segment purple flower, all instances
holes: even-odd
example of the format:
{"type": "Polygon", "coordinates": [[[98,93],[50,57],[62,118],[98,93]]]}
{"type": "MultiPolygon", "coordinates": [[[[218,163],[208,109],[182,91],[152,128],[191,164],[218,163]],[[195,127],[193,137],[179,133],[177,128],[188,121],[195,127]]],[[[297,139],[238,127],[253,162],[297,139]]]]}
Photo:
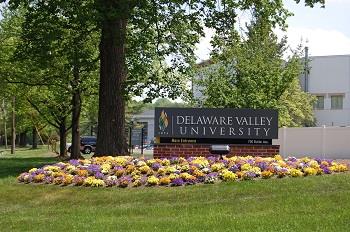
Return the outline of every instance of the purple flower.
{"type": "Polygon", "coordinates": [[[197,177],[197,182],[200,183],[204,182],[205,180],[205,176],[199,176],[201,177],[197,177]]]}
{"type": "Polygon", "coordinates": [[[180,186],[184,185],[184,182],[182,178],[176,178],[172,180],[171,183],[172,186],[180,186]]]}
{"type": "Polygon", "coordinates": [[[210,156],[208,158],[207,156],[207,160],[210,162],[208,163],[214,163],[218,161],[220,157],[218,156],[210,156]]]}
{"type": "Polygon", "coordinates": [[[287,161],[294,162],[298,161],[297,160],[297,158],[295,157],[288,157],[287,161]]]}
{"type": "Polygon", "coordinates": [[[211,172],[213,173],[209,173],[206,177],[213,178],[218,178],[218,173],[216,172],[211,172]]]}
{"type": "Polygon", "coordinates": [[[39,174],[43,174],[46,172],[44,170],[40,168],[41,169],[37,169],[34,173],[37,175],[39,174]]]}
{"type": "Polygon", "coordinates": [[[129,184],[132,180],[130,176],[124,176],[119,179],[118,180],[118,186],[123,188],[128,187],[129,184]]]}
{"type": "Polygon", "coordinates": [[[238,172],[239,170],[239,168],[237,164],[232,166],[227,170],[234,172],[238,172]]]}
{"type": "Polygon", "coordinates": [[[101,171],[101,167],[100,166],[95,164],[92,164],[88,166],[87,169],[89,173],[94,174],[101,171]]]}
{"type": "Polygon", "coordinates": [[[227,161],[229,160],[223,160],[221,161],[225,166],[226,167],[227,167],[229,162],[227,161]]]}
{"type": "Polygon", "coordinates": [[[253,160],[255,159],[251,159],[247,160],[247,163],[251,165],[253,165],[255,161],[253,160]]]}
{"type": "Polygon", "coordinates": [[[74,166],[78,166],[80,164],[79,160],[73,159],[69,161],[70,164],[74,166]]]}
{"type": "Polygon", "coordinates": [[[296,162],[288,161],[287,160],[287,165],[292,168],[297,168],[297,163],[296,162]]]}
{"type": "Polygon", "coordinates": [[[313,159],[316,161],[317,161],[317,162],[319,165],[322,161],[322,159],[318,158],[313,159]]]}
{"type": "Polygon", "coordinates": [[[51,176],[45,176],[44,180],[42,181],[46,184],[49,184],[53,183],[54,178],[51,176]]]}
{"type": "Polygon", "coordinates": [[[74,176],[73,181],[74,184],[77,185],[82,185],[84,181],[86,178],[87,177],[79,176],[74,176]]]}
{"type": "Polygon", "coordinates": [[[178,157],[171,157],[170,159],[170,163],[173,164],[178,164],[179,162],[178,157]]]}
{"type": "Polygon", "coordinates": [[[116,178],[106,178],[104,181],[106,185],[107,186],[112,187],[110,186],[114,186],[118,184],[118,179],[116,178]]]}
{"type": "Polygon", "coordinates": [[[100,172],[96,172],[94,175],[96,179],[103,179],[104,178],[104,174],[103,174],[100,172]]]}
{"type": "Polygon", "coordinates": [[[62,163],[57,163],[53,165],[56,166],[60,168],[60,169],[64,169],[66,166],[66,164],[62,163]]]}
{"type": "Polygon", "coordinates": [[[322,168],[323,173],[327,174],[331,174],[332,173],[330,169],[329,168],[325,166],[325,167],[322,168]]]}
{"type": "Polygon", "coordinates": [[[116,171],[122,170],[125,169],[121,166],[115,166],[113,169],[116,171]]]}
{"type": "Polygon", "coordinates": [[[158,171],[162,166],[162,165],[156,162],[152,164],[151,167],[154,171],[158,171]]]}
{"type": "Polygon", "coordinates": [[[197,180],[195,179],[188,179],[190,180],[186,180],[185,183],[187,185],[193,185],[197,183],[197,180]]]}
{"type": "Polygon", "coordinates": [[[187,157],[187,162],[189,162],[189,163],[193,161],[196,157],[189,157],[188,159],[187,157]]]}
{"type": "Polygon", "coordinates": [[[256,164],[258,165],[257,166],[263,171],[267,169],[268,165],[266,162],[260,162],[256,164]]]}
{"type": "Polygon", "coordinates": [[[244,178],[245,179],[252,179],[256,177],[256,173],[248,171],[248,172],[245,173],[244,178]]]}

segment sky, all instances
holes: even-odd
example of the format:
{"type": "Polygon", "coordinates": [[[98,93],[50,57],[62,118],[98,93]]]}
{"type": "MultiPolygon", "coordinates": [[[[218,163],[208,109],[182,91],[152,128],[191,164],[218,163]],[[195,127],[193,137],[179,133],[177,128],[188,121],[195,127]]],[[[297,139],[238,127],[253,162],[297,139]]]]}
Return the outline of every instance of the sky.
{"type": "MultiPolygon", "coordinates": [[[[315,56],[338,55],[350,54],[350,0],[326,0],[326,4],[325,8],[322,8],[318,5],[313,8],[305,7],[302,0],[300,4],[296,4],[294,0],[284,0],[287,9],[295,14],[287,20],[288,28],[284,34],[288,36],[288,42],[291,48],[296,48],[300,43],[309,47],[309,56],[315,56]]],[[[206,29],[206,37],[201,39],[201,42],[197,45],[197,49],[196,53],[197,57],[197,61],[205,60],[209,58],[209,54],[211,49],[210,42],[210,36],[214,33],[211,31],[206,29]]],[[[280,37],[283,33],[279,31],[277,33],[280,37]]]]}
{"type": "MultiPolygon", "coordinates": [[[[314,8],[304,7],[303,0],[297,5],[294,0],[284,0],[286,8],[295,14],[287,20],[288,26],[287,32],[283,33],[280,31],[275,32],[280,36],[287,35],[289,44],[291,48],[296,48],[300,43],[309,47],[309,55],[312,56],[339,55],[350,54],[350,0],[326,0],[326,4],[325,8],[321,8],[318,4],[314,8]]],[[[209,59],[209,55],[211,50],[210,39],[214,32],[205,28],[206,37],[202,38],[197,46],[196,54],[198,62],[209,59]]],[[[240,18],[240,24],[242,25],[249,20],[247,16],[243,14],[240,18]]]]}

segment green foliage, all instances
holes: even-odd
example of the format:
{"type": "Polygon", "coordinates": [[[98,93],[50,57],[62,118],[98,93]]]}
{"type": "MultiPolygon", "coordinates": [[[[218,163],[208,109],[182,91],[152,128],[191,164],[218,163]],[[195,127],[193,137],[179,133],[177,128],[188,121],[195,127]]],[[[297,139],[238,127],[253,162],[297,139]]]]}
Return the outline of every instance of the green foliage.
{"type": "MultiPolygon", "coordinates": [[[[125,86],[125,93],[128,97],[145,95],[150,99],[167,96],[174,99],[178,96],[184,96],[188,93],[184,90],[188,80],[184,74],[188,72],[190,66],[194,61],[193,51],[200,37],[204,35],[203,30],[204,26],[215,29],[217,33],[213,42],[220,48],[221,44],[217,41],[230,41],[231,26],[236,22],[237,11],[244,10],[258,9],[268,16],[270,21],[276,24],[285,25],[285,20],[291,14],[284,7],[281,0],[258,1],[254,0],[228,1],[219,1],[195,0],[190,2],[184,1],[160,1],[156,0],[148,1],[116,1],[107,9],[107,4],[100,1],[86,0],[65,1],[61,0],[50,1],[50,5],[40,1],[9,0],[10,5],[15,8],[21,5],[27,9],[26,20],[23,27],[25,32],[23,36],[26,40],[24,48],[35,49],[35,59],[39,53],[40,63],[51,62],[52,57],[63,52],[69,61],[78,57],[80,61],[84,61],[92,55],[80,45],[88,40],[95,31],[101,31],[103,19],[127,18],[126,47],[126,65],[128,72],[128,76],[125,86]],[[48,44],[47,41],[55,41],[48,44]],[[165,63],[165,59],[171,62],[165,63]]],[[[314,6],[317,2],[324,4],[324,0],[308,0],[304,3],[309,6],[314,6]]]]}
{"type": "Polygon", "coordinates": [[[312,125],[313,121],[313,114],[312,109],[313,99],[307,94],[303,93],[298,84],[298,79],[301,73],[302,68],[301,59],[297,52],[285,60],[283,57],[287,48],[285,37],[279,42],[277,37],[273,32],[271,23],[258,12],[256,14],[256,20],[251,23],[246,34],[246,40],[236,36],[235,41],[232,45],[226,46],[222,53],[216,55],[216,63],[211,67],[206,69],[203,80],[198,83],[204,87],[204,105],[211,107],[252,108],[256,109],[265,108],[278,109],[280,113],[280,126],[295,126],[312,125]]]}

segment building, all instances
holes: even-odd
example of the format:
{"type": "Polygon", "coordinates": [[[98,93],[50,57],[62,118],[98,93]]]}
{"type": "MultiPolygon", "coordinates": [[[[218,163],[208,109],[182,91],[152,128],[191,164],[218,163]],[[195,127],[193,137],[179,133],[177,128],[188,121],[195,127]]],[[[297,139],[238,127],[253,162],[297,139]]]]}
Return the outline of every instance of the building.
{"type": "Polygon", "coordinates": [[[317,97],[317,101],[314,106],[316,121],[318,126],[326,125],[327,126],[350,126],[350,55],[334,55],[332,56],[316,56],[310,57],[309,64],[309,73],[306,79],[303,75],[301,78],[301,85],[304,90],[317,97]]]}
{"type": "MultiPolygon", "coordinates": [[[[335,55],[331,56],[316,56],[310,57],[308,65],[309,67],[309,73],[305,84],[305,78],[303,75],[300,79],[301,86],[304,90],[317,97],[317,101],[314,106],[316,120],[317,126],[350,126],[350,55],[335,55]]],[[[134,116],[133,120],[138,122],[144,124],[147,129],[147,143],[153,141],[154,137],[154,110],[148,110],[140,114],[134,116]]],[[[195,98],[201,100],[203,96],[201,92],[203,90],[201,86],[197,85],[193,85],[193,90],[195,98]]],[[[212,68],[209,62],[202,66],[205,69],[212,68]]],[[[199,74],[200,76],[205,75],[205,72],[199,74]]]]}
{"type": "Polygon", "coordinates": [[[132,120],[140,124],[143,124],[144,126],[145,134],[144,132],[146,139],[145,137],[145,142],[147,143],[151,143],[154,139],[154,109],[150,110],[147,110],[139,114],[133,116],[132,120]]]}

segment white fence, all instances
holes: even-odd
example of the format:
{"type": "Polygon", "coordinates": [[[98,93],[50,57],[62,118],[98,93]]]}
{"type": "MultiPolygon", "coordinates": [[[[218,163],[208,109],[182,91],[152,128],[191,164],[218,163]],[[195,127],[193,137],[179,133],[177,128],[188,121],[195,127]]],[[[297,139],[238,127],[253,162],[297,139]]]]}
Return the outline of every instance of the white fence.
{"type": "Polygon", "coordinates": [[[293,128],[279,128],[279,139],[273,140],[273,144],[280,145],[280,154],[283,156],[293,156],[300,157],[304,156],[324,158],[339,159],[350,159],[350,127],[328,127],[325,126],[321,127],[315,127],[293,128]]]}

